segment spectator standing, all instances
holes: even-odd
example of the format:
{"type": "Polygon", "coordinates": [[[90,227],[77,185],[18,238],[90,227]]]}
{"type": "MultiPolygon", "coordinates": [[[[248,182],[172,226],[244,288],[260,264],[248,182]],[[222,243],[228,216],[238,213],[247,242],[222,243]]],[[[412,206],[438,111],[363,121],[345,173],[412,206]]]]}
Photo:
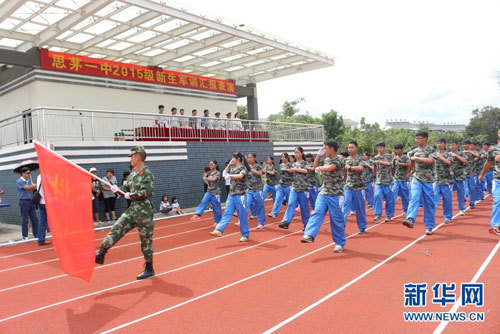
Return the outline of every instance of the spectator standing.
{"type": "Polygon", "coordinates": [[[187,126],[187,120],[184,116],[185,111],[183,110],[185,109],[179,109],[180,117],[178,117],[179,121],[179,127],[182,128],[186,128],[187,126]]]}
{"type": "Polygon", "coordinates": [[[226,119],[225,128],[228,130],[233,130],[234,128],[234,124],[232,118],[231,120],[232,114],[231,112],[230,112],[226,114],[226,119]]]}
{"type": "MultiPolygon", "coordinates": [[[[112,221],[116,220],[116,215],[115,206],[116,198],[115,194],[109,187],[104,184],[101,185],[104,199],[105,209],[106,221],[109,222],[110,220],[110,212],[112,221]]],[[[107,175],[102,179],[112,185],[117,185],[117,180],[114,175],[114,171],[111,167],[107,171],[107,175]]]]}
{"type": "MultiPolygon", "coordinates": [[[[102,223],[99,218],[99,217],[98,209],[99,197],[101,193],[100,186],[100,182],[96,179],[92,179],[92,205],[94,216],[94,221],[97,225],[102,223]]],[[[91,167],[89,171],[94,175],[97,175],[97,171],[95,167],[91,167]]]]}
{"type": "Polygon", "coordinates": [[[198,122],[199,121],[197,115],[197,110],[195,109],[192,110],[192,115],[189,119],[189,127],[193,128],[194,129],[198,129],[199,125],[198,122]]]}
{"type": "Polygon", "coordinates": [[[224,120],[220,119],[220,112],[216,112],[215,115],[216,120],[214,120],[213,124],[213,128],[218,130],[223,129],[224,129],[223,121],[224,120]]]}
{"type": "Polygon", "coordinates": [[[179,126],[179,120],[177,116],[177,108],[173,107],[172,109],[171,107],[171,112],[172,116],[170,118],[170,128],[178,128],[179,126]]]}
{"type": "Polygon", "coordinates": [[[240,113],[238,112],[236,112],[234,119],[234,129],[236,130],[243,131],[244,129],[243,125],[240,118],[240,113]]]}
{"type": "Polygon", "coordinates": [[[165,127],[166,125],[166,117],[164,113],[164,106],[162,105],[158,105],[159,115],[157,115],[155,120],[155,124],[160,127],[165,127]]]}
{"type": "Polygon", "coordinates": [[[209,110],[207,109],[204,110],[204,115],[202,119],[201,120],[201,127],[205,129],[209,129],[211,128],[211,124],[212,122],[209,118],[209,110]]]}
{"type": "Polygon", "coordinates": [[[41,175],[38,175],[37,180],[37,189],[41,197],[40,200],[39,204],[40,212],[40,223],[39,223],[37,231],[38,243],[39,246],[43,246],[51,243],[46,241],[46,234],[48,225],[46,209],[43,191],[42,184],[41,175]]]}
{"type": "Polygon", "coordinates": [[[22,236],[23,240],[28,240],[28,217],[31,219],[34,238],[38,237],[37,233],[39,221],[36,212],[35,205],[31,203],[31,201],[33,194],[33,190],[37,190],[37,185],[33,183],[30,176],[31,172],[28,167],[23,167],[21,170],[21,174],[20,178],[16,181],[17,189],[17,196],[19,200],[22,218],[22,236]]]}

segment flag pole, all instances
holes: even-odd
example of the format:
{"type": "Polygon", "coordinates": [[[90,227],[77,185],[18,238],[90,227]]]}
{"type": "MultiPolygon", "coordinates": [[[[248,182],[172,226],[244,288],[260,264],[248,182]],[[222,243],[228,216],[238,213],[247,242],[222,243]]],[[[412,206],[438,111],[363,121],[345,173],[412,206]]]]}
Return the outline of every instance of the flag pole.
{"type": "MultiPolygon", "coordinates": [[[[53,150],[51,150],[39,142],[35,140],[32,142],[42,146],[56,155],[67,161],[67,162],[71,164],[92,177],[92,178],[97,180],[109,187],[112,187],[112,185],[96,175],[95,175],[83,168],[77,164],[67,159],[53,150]]],[[[126,193],[119,189],[117,192],[123,195],[126,193]]]]}

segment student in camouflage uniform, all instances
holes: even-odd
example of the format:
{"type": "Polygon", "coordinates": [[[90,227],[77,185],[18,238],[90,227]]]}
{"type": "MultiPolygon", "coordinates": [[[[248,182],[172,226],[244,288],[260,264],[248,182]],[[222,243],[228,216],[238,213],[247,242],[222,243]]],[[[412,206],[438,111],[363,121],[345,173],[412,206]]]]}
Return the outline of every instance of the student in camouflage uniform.
{"type": "Polygon", "coordinates": [[[480,142],[476,142],[474,143],[475,147],[475,151],[478,153],[478,157],[475,158],[475,170],[474,174],[477,176],[478,180],[476,190],[477,188],[477,193],[476,198],[480,201],[484,199],[484,181],[480,181],[479,178],[480,175],[483,167],[486,161],[486,152],[482,149],[481,144],[480,142]]]}
{"type": "Polygon", "coordinates": [[[300,207],[300,211],[303,225],[306,226],[310,216],[308,200],[309,192],[309,186],[306,179],[307,169],[307,162],[303,158],[303,147],[296,147],[294,151],[296,159],[296,161],[292,166],[291,170],[293,174],[293,180],[286,212],[285,212],[282,224],[278,225],[281,228],[288,229],[289,226],[294,216],[297,203],[300,207]]]}
{"type": "MultiPolygon", "coordinates": [[[[490,168],[486,173],[484,179],[485,187],[489,195],[492,195],[492,186],[494,166],[492,163],[490,168]]],[[[483,144],[483,149],[485,153],[486,158],[484,163],[486,163],[486,161],[489,149],[491,147],[491,143],[486,142],[484,143],[483,144]]]]}
{"type": "Polygon", "coordinates": [[[288,203],[290,191],[290,187],[293,181],[293,174],[291,171],[292,165],[289,161],[289,156],[287,152],[281,154],[280,174],[280,178],[279,183],[276,194],[276,199],[274,202],[272,212],[268,216],[272,218],[276,218],[280,211],[281,207],[284,203],[288,203]]]}
{"type": "Polygon", "coordinates": [[[108,234],[103,241],[100,250],[96,255],[95,262],[103,265],[106,252],[124,236],[129,231],[135,227],[138,228],[139,235],[141,242],[141,248],[145,261],[145,270],[137,276],[137,280],[148,278],[155,275],[153,267],[153,240],[154,224],[153,220],[154,208],[151,202],[154,192],[154,176],[144,164],[146,157],[146,153],[143,146],[132,147],[130,155],[131,159],[132,172],[127,179],[127,182],[120,188],[114,184],[110,189],[115,193],[119,190],[125,193],[124,198],[131,200],[131,205],[121,216],[113,226],[108,234]]]}
{"type": "Polygon", "coordinates": [[[209,163],[210,170],[207,176],[205,176],[202,178],[204,182],[208,182],[207,191],[204,195],[202,200],[191,219],[194,220],[200,219],[202,215],[211,202],[212,205],[215,224],[219,223],[222,217],[221,210],[221,204],[220,197],[221,191],[219,185],[221,178],[221,173],[218,164],[216,160],[211,160],[209,163]]]}
{"type": "Polygon", "coordinates": [[[428,134],[426,131],[418,131],[415,136],[418,147],[410,152],[411,164],[410,162],[409,174],[414,167],[415,169],[414,178],[412,184],[410,196],[410,200],[406,218],[402,223],[409,228],[413,228],[417,216],[420,200],[423,193],[424,215],[424,222],[427,235],[431,235],[435,224],[435,208],[433,187],[434,177],[433,168],[434,160],[433,156],[435,149],[427,144],[428,134]]]}
{"type": "Polygon", "coordinates": [[[267,163],[263,165],[263,170],[266,175],[266,184],[264,185],[263,192],[263,196],[265,200],[266,198],[268,193],[271,192],[273,200],[274,201],[276,200],[277,180],[277,170],[274,163],[274,159],[272,156],[268,156],[267,159],[267,163]]]}
{"type": "Polygon", "coordinates": [[[473,146],[470,140],[465,140],[462,144],[464,148],[463,152],[466,159],[467,159],[467,163],[465,169],[466,182],[466,186],[465,197],[470,196],[470,208],[474,209],[477,198],[477,191],[476,191],[478,180],[474,170],[475,164],[475,158],[479,155],[472,150],[473,146]]]}
{"type": "Polygon", "coordinates": [[[343,251],[346,242],[345,231],[345,220],[339,204],[339,200],[343,193],[344,164],[341,158],[337,155],[338,145],[335,140],[329,140],[325,142],[324,147],[320,149],[314,163],[314,166],[317,173],[323,172],[323,183],[316,202],[316,208],[307,225],[303,237],[301,241],[307,243],[313,243],[323,223],[327,210],[330,214],[330,223],[332,238],[335,244],[334,252],[338,253],[343,251]],[[325,154],[326,156],[323,166],[319,167],[320,160],[325,154]]]}
{"type": "Polygon", "coordinates": [[[483,180],[486,174],[489,170],[492,165],[494,165],[494,178],[493,197],[493,201],[491,217],[491,223],[490,227],[489,232],[496,235],[500,235],[500,127],[499,125],[497,134],[498,136],[498,144],[490,147],[488,151],[487,161],[484,166],[479,179],[483,180]]]}
{"type": "Polygon", "coordinates": [[[453,178],[453,189],[457,194],[458,209],[461,216],[465,215],[465,175],[464,171],[467,161],[463,154],[458,149],[458,142],[455,140],[451,140],[449,143],[451,156],[450,161],[451,161],[450,170],[451,174],[453,178]]]}
{"type": "Polygon", "coordinates": [[[380,220],[382,212],[382,196],[385,200],[386,217],[385,222],[390,222],[394,214],[395,207],[394,198],[394,194],[392,190],[393,178],[391,174],[392,162],[392,156],[385,153],[385,142],[380,142],[375,145],[379,153],[374,158],[376,180],[374,200],[374,212],[375,216],[373,220],[380,220]]]}
{"type": "Polygon", "coordinates": [[[343,211],[344,219],[346,222],[350,211],[355,209],[357,223],[359,231],[359,234],[364,234],[366,229],[366,220],[365,203],[362,192],[365,188],[365,182],[364,184],[362,173],[366,164],[365,160],[361,156],[357,155],[358,145],[354,140],[348,143],[348,152],[351,155],[344,160],[344,168],[347,174],[347,177],[344,192],[344,204],[343,211]]]}
{"type": "Polygon", "coordinates": [[[452,190],[453,180],[450,167],[451,167],[452,154],[446,151],[446,138],[440,138],[437,142],[437,151],[432,156],[434,159],[434,172],[435,176],[434,197],[436,211],[442,196],[443,200],[443,215],[445,224],[450,223],[453,215],[452,211],[452,190]]]}
{"type": "Polygon", "coordinates": [[[394,195],[394,200],[395,204],[398,196],[401,198],[403,210],[403,214],[406,215],[408,207],[409,199],[409,195],[408,180],[409,182],[408,169],[410,164],[410,160],[407,154],[403,154],[403,144],[395,144],[394,147],[394,157],[392,162],[394,173],[394,180],[395,180],[393,189],[394,195]]]}
{"type": "Polygon", "coordinates": [[[226,179],[231,179],[230,190],[228,198],[226,202],[226,208],[223,217],[217,225],[214,231],[210,232],[211,235],[221,237],[234,212],[237,211],[240,222],[240,230],[242,235],[239,242],[245,242],[249,240],[248,213],[245,199],[247,186],[245,180],[246,180],[247,172],[251,169],[241,152],[233,152],[233,158],[225,168],[226,175],[226,179]]]}
{"type": "Polygon", "coordinates": [[[318,195],[318,190],[315,170],[314,165],[314,158],[312,154],[308,152],[305,156],[305,157],[307,164],[306,168],[308,172],[307,172],[306,176],[307,182],[309,186],[309,201],[312,211],[313,209],[314,212],[316,199],[318,195]]]}
{"type": "Polygon", "coordinates": [[[374,194],[373,185],[374,173],[373,175],[374,166],[369,153],[365,152],[364,151],[363,156],[363,157],[366,163],[364,167],[362,175],[363,175],[363,180],[365,184],[365,198],[367,201],[368,207],[367,205],[368,210],[373,208],[373,200],[374,194]]]}
{"type": "Polygon", "coordinates": [[[248,171],[246,179],[247,188],[246,199],[246,207],[250,208],[253,203],[258,217],[258,224],[257,228],[260,229],[264,228],[265,222],[265,212],[263,192],[262,193],[263,187],[262,180],[261,178],[263,174],[263,169],[256,161],[256,153],[248,153],[246,159],[246,160],[251,169],[248,171]]]}

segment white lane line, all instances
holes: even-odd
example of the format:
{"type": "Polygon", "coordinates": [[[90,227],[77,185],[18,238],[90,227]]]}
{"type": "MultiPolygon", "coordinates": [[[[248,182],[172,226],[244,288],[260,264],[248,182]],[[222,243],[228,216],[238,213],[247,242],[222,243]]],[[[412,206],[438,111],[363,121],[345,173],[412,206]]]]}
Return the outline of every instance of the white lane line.
{"type": "MultiPolygon", "coordinates": [[[[268,269],[247,277],[211,291],[199,296],[180,303],[159,311],[140,318],[113,328],[106,331],[102,332],[102,334],[110,333],[117,330],[156,316],[185,305],[206,297],[231,287],[247,281],[256,277],[258,277],[287,265],[291,263],[295,262],[303,258],[316,253],[325,249],[332,246],[335,243],[329,243],[329,244],[280,264],[268,269]]],[[[383,221],[366,229],[369,230],[378,226],[386,222],[383,221]]],[[[346,237],[346,239],[359,235],[360,234],[356,233],[346,237]]],[[[399,215],[393,218],[401,216],[399,215]]],[[[329,222],[323,224],[328,224],[329,222]]],[[[298,231],[297,233],[302,231],[298,231]]]]}
{"type": "MultiPolygon", "coordinates": [[[[470,282],[471,283],[476,283],[489,264],[500,248],[500,241],[498,241],[496,245],[482,264],[470,282]]],[[[436,334],[441,334],[446,327],[449,323],[448,321],[442,321],[438,326],[433,333],[436,334]]],[[[456,301],[452,308],[450,309],[449,313],[455,313],[461,305],[462,300],[462,296],[460,296],[456,301]]]]}
{"type": "MultiPolygon", "coordinates": [[[[47,309],[70,302],[78,300],[112,290],[126,286],[142,282],[148,282],[144,280],[134,280],[121,284],[87,294],[75,297],[35,309],[11,316],[6,318],[0,319],[0,323],[26,315],[30,314],[47,309]]],[[[164,272],[154,275],[157,277],[189,268],[205,263],[221,258],[237,253],[260,246],[280,239],[285,238],[298,233],[302,233],[302,231],[296,231],[298,232],[289,233],[276,238],[247,247],[240,249],[227,253],[210,258],[194,263],[180,267],[164,272]]],[[[218,237],[210,240],[217,240],[222,238],[218,237]]]]}
{"type": "MultiPolygon", "coordinates": [[[[242,233],[238,231],[228,234],[226,234],[219,238],[211,237],[208,239],[193,243],[153,253],[155,256],[158,255],[197,245],[218,240],[235,235],[242,233]]],[[[43,279],[26,283],[21,284],[6,288],[0,289],[0,293],[3,292],[32,285],[37,284],[64,277],[69,276],[66,274],[62,274],[43,279]]],[[[131,258],[124,260],[103,265],[94,267],[94,269],[99,269],[120,264],[139,259],[143,259],[143,256],[136,256],[138,257],[131,258]]],[[[274,223],[266,224],[266,226],[271,226],[280,222],[276,222],[274,223]]],[[[256,228],[253,228],[249,231],[256,230],[256,228]]]]}
{"type": "MultiPolygon", "coordinates": [[[[328,300],[348,287],[352,285],[368,275],[395,257],[402,253],[428,235],[424,234],[386,259],[363,273],[339,288],[312,304],[298,312],[292,316],[286,319],[270,329],[264,332],[264,334],[269,334],[274,332],[309,311],[313,309],[324,302],[328,300]]],[[[445,224],[443,222],[436,227],[432,230],[435,231],[445,224]]],[[[459,214],[456,214],[456,215],[452,217],[452,220],[456,218],[459,214]]],[[[469,207],[465,209],[466,211],[469,207]]]]}

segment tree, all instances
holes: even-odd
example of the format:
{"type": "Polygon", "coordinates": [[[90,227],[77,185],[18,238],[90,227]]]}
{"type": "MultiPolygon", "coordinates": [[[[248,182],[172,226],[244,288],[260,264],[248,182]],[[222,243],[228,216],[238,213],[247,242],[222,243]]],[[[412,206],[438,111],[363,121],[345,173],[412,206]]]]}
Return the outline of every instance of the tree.
{"type": "Polygon", "coordinates": [[[321,123],[324,127],[325,135],[330,139],[334,139],[340,141],[344,132],[345,132],[345,127],[342,116],[339,116],[335,110],[331,109],[328,113],[322,114],[321,123]]]}
{"type": "Polygon", "coordinates": [[[294,119],[291,118],[301,111],[300,110],[297,106],[299,103],[305,101],[306,100],[302,97],[299,98],[292,101],[285,101],[282,106],[282,110],[277,114],[271,114],[268,118],[269,121],[276,121],[287,122],[294,119]]]}
{"type": "Polygon", "coordinates": [[[248,119],[247,106],[243,105],[238,105],[237,108],[237,112],[241,113],[240,114],[240,119],[244,120],[248,119]]]}
{"type": "Polygon", "coordinates": [[[471,112],[473,116],[470,121],[466,128],[466,132],[470,138],[475,140],[482,141],[487,141],[491,142],[496,143],[497,139],[497,135],[498,127],[500,124],[500,108],[496,107],[486,106],[480,110],[476,109],[471,112]]]}

